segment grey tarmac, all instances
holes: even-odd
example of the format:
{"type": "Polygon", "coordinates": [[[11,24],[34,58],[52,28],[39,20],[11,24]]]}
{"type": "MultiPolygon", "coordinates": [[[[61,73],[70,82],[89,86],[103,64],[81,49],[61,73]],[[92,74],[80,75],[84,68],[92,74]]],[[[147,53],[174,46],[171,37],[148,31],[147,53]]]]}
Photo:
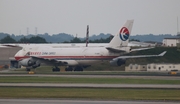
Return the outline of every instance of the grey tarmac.
{"type": "Polygon", "coordinates": [[[58,99],[0,99],[0,104],[179,104],[180,102],[167,102],[163,101],[165,102],[159,101],[108,101],[92,100],[74,100],[68,99],[70,100],[58,99]]]}
{"type": "Polygon", "coordinates": [[[145,76],[141,75],[142,76],[136,75],[64,75],[48,74],[0,74],[0,77],[7,76],[25,76],[23,77],[27,76],[31,76],[44,77],[63,77],[78,78],[137,78],[141,79],[139,78],[146,79],[159,79],[174,80],[180,80],[180,76],[147,76],[143,75],[145,76]]]}
{"type": "Polygon", "coordinates": [[[0,87],[37,87],[52,88],[124,88],[139,89],[143,88],[146,89],[180,89],[180,85],[176,85],[164,84],[65,84],[61,83],[63,84],[55,83],[0,83],[0,87]]]}

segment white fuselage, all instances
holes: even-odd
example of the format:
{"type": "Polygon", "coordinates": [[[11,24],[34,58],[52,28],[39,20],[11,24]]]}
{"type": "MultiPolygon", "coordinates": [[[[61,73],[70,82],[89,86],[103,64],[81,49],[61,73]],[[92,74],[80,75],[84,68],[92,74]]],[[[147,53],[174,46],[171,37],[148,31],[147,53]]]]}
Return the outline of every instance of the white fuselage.
{"type": "Polygon", "coordinates": [[[97,62],[106,60],[110,60],[120,55],[122,55],[125,53],[114,53],[109,51],[104,47],[91,47],[73,48],[56,48],[46,47],[40,48],[36,47],[38,48],[33,48],[23,49],[18,52],[15,56],[16,60],[21,60],[27,58],[31,56],[37,57],[45,59],[54,60],[65,62],[69,63],[67,64],[70,65],[90,65],[97,62]],[[30,52],[29,53],[29,54],[26,53],[30,52]]]}

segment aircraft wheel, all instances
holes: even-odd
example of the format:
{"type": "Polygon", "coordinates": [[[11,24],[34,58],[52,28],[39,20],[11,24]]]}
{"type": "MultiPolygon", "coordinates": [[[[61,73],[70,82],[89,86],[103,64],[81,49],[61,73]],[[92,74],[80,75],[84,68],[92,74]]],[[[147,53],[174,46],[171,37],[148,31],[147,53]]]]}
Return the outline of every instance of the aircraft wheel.
{"type": "Polygon", "coordinates": [[[55,68],[52,68],[53,73],[55,70],[55,68]]]}
{"type": "Polygon", "coordinates": [[[56,68],[56,71],[60,71],[60,68],[56,68]]]}
{"type": "Polygon", "coordinates": [[[75,71],[83,71],[83,68],[80,66],[76,66],[74,70],[75,71]]]}
{"type": "Polygon", "coordinates": [[[72,71],[74,69],[71,67],[67,67],[69,68],[65,68],[65,71],[72,71]]]}
{"type": "Polygon", "coordinates": [[[53,72],[57,72],[60,71],[60,68],[56,67],[55,66],[52,70],[53,72]]]}

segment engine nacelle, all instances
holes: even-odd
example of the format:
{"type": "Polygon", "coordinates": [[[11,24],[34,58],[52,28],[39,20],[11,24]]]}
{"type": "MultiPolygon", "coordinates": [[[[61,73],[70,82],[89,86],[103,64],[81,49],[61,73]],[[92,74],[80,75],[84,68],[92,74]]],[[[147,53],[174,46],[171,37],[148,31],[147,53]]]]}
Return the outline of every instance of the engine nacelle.
{"type": "Polygon", "coordinates": [[[116,66],[120,66],[126,63],[126,60],[124,59],[117,59],[115,60],[111,60],[110,63],[111,65],[116,66]]]}
{"type": "Polygon", "coordinates": [[[26,67],[30,67],[31,66],[36,65],[36,61],[30,58],[26,58],[28,59],[24,59],[19,62],[20,64],[21,65],[26,67]]]}

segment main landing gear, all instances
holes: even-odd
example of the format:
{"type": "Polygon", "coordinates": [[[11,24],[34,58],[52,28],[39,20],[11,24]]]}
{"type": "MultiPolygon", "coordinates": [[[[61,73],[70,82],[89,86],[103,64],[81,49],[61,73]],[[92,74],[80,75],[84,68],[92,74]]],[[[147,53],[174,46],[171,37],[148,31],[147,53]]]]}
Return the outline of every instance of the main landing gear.
{"type": "Polygon", "coordinates": [[[83,67],[82,66],[78,66],[72,67],[70,66],[66,68],[65,67],[65,71],[74,71],[72,70],[77,71],[83,71],[83,67]]]}
{"type": "Polygon", "coordinates": [[[61,69],[56,66],[52,68],[52,71],[55,72],[59,72],[60,70],[61,69]]]}
{"type": "Polygon", "coordinates": [[[73,67],[69,66],[70,67],[65,68],[65,71],[73,71],[73,67]]]}
{"type": "Polygon", "coordinates": [[[30,69],[33,69],[30,67],[26,67],[26,72],[27,70],[28,74],[34,74],[36,72],[36,68],[34,71],[30,69]]]}
{"type": "Polygon", "coordinates": [[[74,69],[74,71],[83,71],[83,67],[81,66],[76,66],[74,69]]]}

